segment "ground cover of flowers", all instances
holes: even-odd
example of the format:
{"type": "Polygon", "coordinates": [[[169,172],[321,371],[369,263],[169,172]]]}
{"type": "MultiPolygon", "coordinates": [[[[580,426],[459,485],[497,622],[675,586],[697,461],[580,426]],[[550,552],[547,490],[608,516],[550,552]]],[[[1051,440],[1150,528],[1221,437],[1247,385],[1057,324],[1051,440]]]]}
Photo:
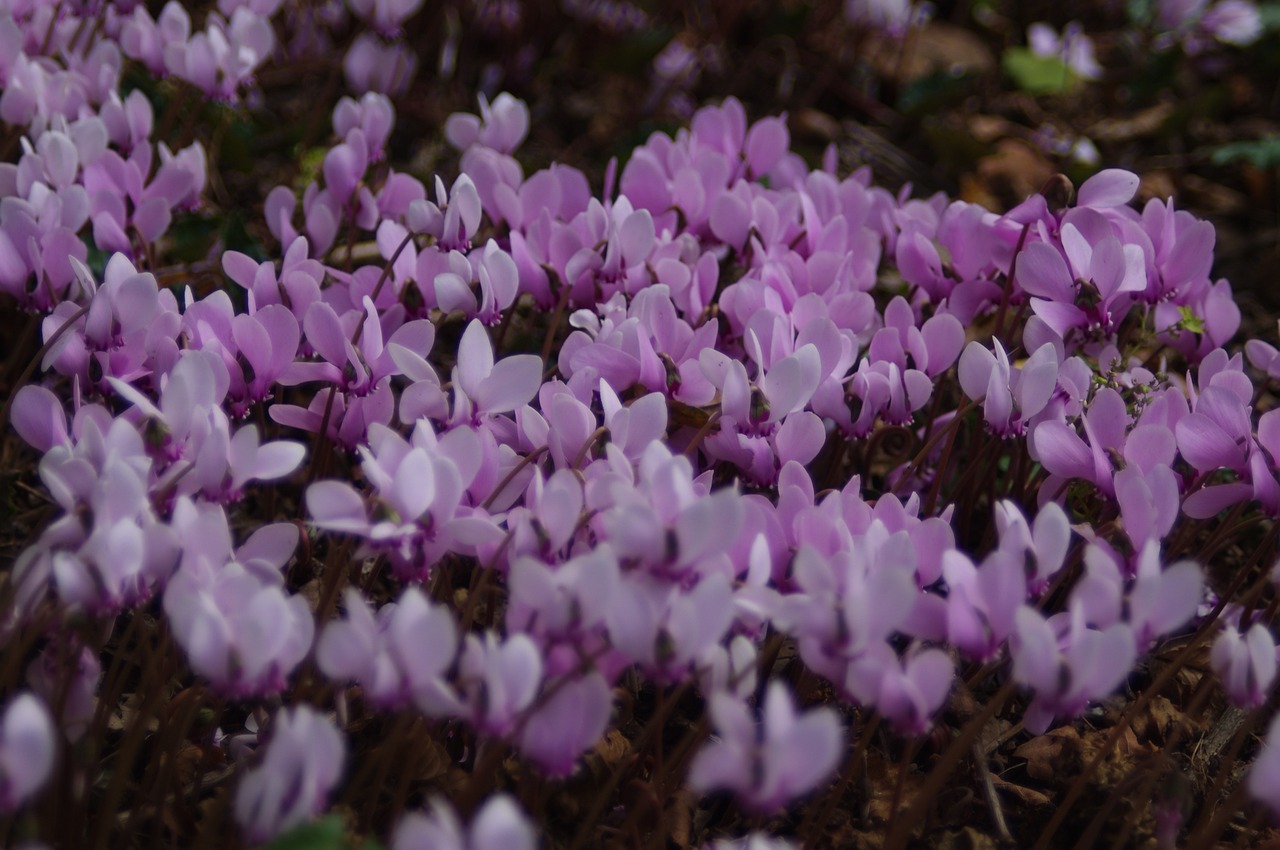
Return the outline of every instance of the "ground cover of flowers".
{"type": "MultiPolygon", "coordinates": [[[[498,62],[464,112],[414,100],[415,80],[466,68],[464,27],[514,33],[531,10],[502,2],[447,5],[438,20],[419,2],[144,4],[0,2],[0,298],[4,298],[4,542],[14,552],[0,582],[0,843],[25,847],[388,847],[392,850],[623,847],[1261,847],[1280,808],[1280,721],[1275,722],[1280,342],[1214,273],[1215,226],[1166,197],[1139,197],[1140,175],[1093,160],[1081,140],[1038,140],[1074,169],[1008,207],[885,187],[833,145],[809,149],[786,114],[753,114],[735,97],[689,102],[708,57],[676,39],[652,53],[645,110],[684,117],[580,168],[534,147],[539,111],[497,86],[498,62]],[[262,181],[254,150],[285,146],[289,170],[262,181]],[[280,91],[304,109],[272,127],[280,91]],[[427,68],[413,35],[442,39],[427,68]]],[[[1218,58],[1258,37],[1262,20],[1252,3],[1160,3],[1144,19],[1159,50],[1218,58]]],[[[1038,23],[1006,70],[1022,88],[1081,85],[1106,73],[1080,26],[1038,23]]],[[[858,44],[909,42],[927,16],[908,4],[849,2],[836,15],[858,44]]],[[[647,31],[644,7],[567,1],[561,11],[585,31],[647,31]]]]}

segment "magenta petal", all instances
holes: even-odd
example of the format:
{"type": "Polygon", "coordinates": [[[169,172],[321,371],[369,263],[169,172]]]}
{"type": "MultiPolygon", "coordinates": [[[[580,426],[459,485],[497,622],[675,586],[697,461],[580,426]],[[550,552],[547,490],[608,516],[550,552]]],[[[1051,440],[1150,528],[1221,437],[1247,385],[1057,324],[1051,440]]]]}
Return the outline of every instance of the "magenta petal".
{"type": "Polygon", "coordinates": [[[778,422],[792,413],[803,409],[808,403],[820,380],[821,361],[817,349],[812,345],[805,345],[792,355],[774,363],[760,383],[770,406],[769,422],[778,422]]]}
{"type": "Polygon", "coordinates": [[[468,315],[474,315],[477,309],[477,302],[475,294],[470,285],[460,276],[454,273],[443,273],[436,276],[433,283],[435,297],[437,304],[441,311],[448,313],[459,311],[468,315]]]}
{"type": "Polygon", "coordinates": [[[66,415],[61,402],[53,392],[39,385],[26,385],[19,390],[13,400],[11,411],[11,421],[18,434],[31,446],[42,452],[47,452],[56,445],[64,445],[69,442],[66,415]]]}
{"type": "Polygon", "coordinates": [[[1215,516],[1227,508],[1252,497],[1253,490],[1250,484],[1237,482],[1206,487],[1188,495],[1182,504],[1183,512],[1188,516],[1195,519],[1207,519],[1215,516]]]}
{"type": "Polygon", "coordinates": [[[739,198],[731,193],[725,193],[718,196],[712,206],[709,221],[710,228],[713,234],[724,243],[736,249],[740,249],[745,245],[751,224],[750,208],[739,198]]]}
{"type": "Polygon", "coordinates": [[[1075,294],[1071,275],[1066,263],[1058,251],[1048,244],[1038,242],[1027,246],[1017,259],[1017,280],[1022,289],[1029,294],[1053,301],[1068,303],[1073,302],[1075,294]]]}
{"type": "Polygon", "coordinates": [[[1077,197],[1077,205],[1081,207],[1112,207],[1126,205],[1134,196],[1140,183],[1138,175],[1125,170],[1112,168],[1102,170],[1084,182],[1079,189],[1077,197]]]}
{"type": "Polygon", "coordinates": [[[303,444],[287,441],[273,441],[259,447],[252,469],[251,477],[260,480],[274,480],[285,477],[298,468],[306,454],[306,448],[303,444]]]}
{"type": "Polygon", "coordinates": [[[331,306],[324,302],[316,301],[308,309],[303,323],[307,339],[315,350],[329,363],[341,368],[346,365],[348,340],[337,314],[331,306]]]}
{"type": "Polygon", "coordinates": [[[269,564],[277,569],[282,567],[293,555],[299,540],[299,527],[291,522],[281,522],[263,526],[253,533],[249,538],[236,552],[236,559],[243,563],[254,561],[269,564]]]}
{"type": "Polygon", "coordinates": [[[1012,676],[1015,680],[1038,691],[1051,690],[1057,686],[1060,661],[1056,637],[1051,626],[1035,609],[1024,605],[1015,613],[1015,630],[1011,645],[1013,664],[1012,676]]]}
{"type": "Polygon", "coordinates": [[[1163,425],[1139,425],[1130,432],[1125,440],[1123,454],[1127,463],[1147,472],[1159,465],[1172,467],[1177,450],[1177,444],[1173,432],[1163,425]]]}
{"type": "Polygon", "coordinates": [[[825,442],[826,432],[821,419],[809,410],[787,416],[775,437],[775,445],[779,463],[784,464],[791,461],[804,465],[813,460],[821,450],[825,442]]]}
{"type": "Polygon", "coordinates": [[[1094,468],[1092,452],[1076,432],[1061,420],[1047,420],[1037,425],[1031,434],[1032,442],[1040,461],[1046,469],[1055,474],[1070,478],[1078,477],[1092,480],[1094,468]]]}
{"type": "Polygon", "coordinates": [[[619,242],[622,252],[623,267],[630,267],[644,262],[653,247],[655,236],[654,222],[648,210],[639,210],[626,217],[619,230],[619,242]]]}
{"type": "Polygon", "coordinates": [[[721,552],[733,543],[740,531],[743,521],[743,512],[740,499],[735,492],[723,490],[699,500],[683,510],[677,519],[675,529],[679,547],[679,563],[687,565],[707,556],[721,552]]]}
{"type": "MultiPolygon", "coordinates": [[[[552,776],[563,776],[571,773],[579,756],[606,732],[612,709],[612,693],[605,679],[596,672],[558,687],[553,694],[528,720],[521,735],[520,748],[528,756],[537,762],[552,776]]],[[[511,844],[487,844],[497,850],[511,844]]]]}
{"type": "Polygon", "coordinates": [[[969,398],[978,401],[984,400],[994,371],[998,368],[995,356],[979,342],[971,341],[964,349],[959,359],[958,374],[962,389],[969,398]]]}
{"type": "Polygon", "coordinates": [[[480,321],[473,319],[468,325],[459,344],[457,363],[458,381],[463,391],[473,400],[477,399],[482,384],[494,369],[493,349],[487,332],[480,321]]]}
{"type": "Polygon", "coordinates": [[[45,784],[52,772],[57,758],[57,737],[53,719],[48,709],[40,699],[28,692],[24,692],[9,703],[0,721],[0,809],[11,810],[30,799],[45,784]]]}
{"type": "Polygon", "coordinates": [[[359,493],[347,484],[337,481],[323,481],[312,484],[307,490],[306,499],[308,510],[317,526],[341,532],[361,532],[368,528],[368,521],[364,503],[359,493]]]}
{"type": "Polygon", "coordinates": [[[1134,623],[1143,625],[1151,638],[1168,635],[1191,620],[1204,596],[1204,578],[1200,567],[1192,561],[1181,561],[1166,568],[1159,575],[1149,578],[1141,575],[1131,594],[1130,603],[1130,616],[1134,623]]]}
{"type": "Polygon", "coordinates": [[[479,408],[489,413],[505,413],[513,411],[529,403],[537,394],[542,383],[543,365],[541,358],[535,355],[515,355],[505,358],[493,365],[491,372],[481,383],[474,398],[479,408]]]}
{"type": "Polygon", "coordinates": [[[785,155],[789,146],[789,133],[784,119],[780,117],[769,117],[757,121],[751,128],[747,135],[745,153],[748,166],[752,175],[756,177],[769,173],[785,155]]]}
{"type": "Polygon", "coordinates": [[[1243,463],[1244,457],[1241,447],[1220,426],[1207,416],[1197,413],[1192,413],[1181,419],[1176,426],[1177,444],[1182,456],[1198,471],[1205,472],[1225,467],[1235,468],[1243,463]]]}
{"type": "MultiPolygon", "coordinates": [[[[489,799],[476,816],[470,830],[470,841],[469,846],[471,850],[535,850],[538,843],[534,826],[511,798],[505,795],[499,795],[489,799]]],[[[441,849],[452,846],[445,842],[438,841],[428,846],[441,849]]],[[[559,717],[559,712],[548,712],[551,717],[559,717]]],[[[394,850],[409,850],[395,845],[394,850]]],[[[421,849],[426,850],[427,844],[421,849]]]]}
{"type": "Polygon", "coordinates": [[[1086,631],[1071,648],[1072,674],[1083,686],[1088,697],[1094,699],[1104,697],[1114,692],[1130,673],[1138,654],[1133,634],[1128,623],[1119,623],[1100,632],[1086,631]]]}

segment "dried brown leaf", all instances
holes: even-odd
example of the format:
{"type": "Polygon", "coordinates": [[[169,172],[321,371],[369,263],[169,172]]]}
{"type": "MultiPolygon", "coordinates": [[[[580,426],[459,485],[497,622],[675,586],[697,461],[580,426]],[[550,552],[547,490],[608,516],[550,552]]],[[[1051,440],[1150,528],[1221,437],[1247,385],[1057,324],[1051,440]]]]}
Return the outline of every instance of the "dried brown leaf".
{"type": "Polygon", "coordinates": [[[1026,806],[1036,808],[1052,806],[1052,798],[1042,792],[1006,780],[994,774],[991,778],[996,789],[1007,796],[1026,806]]]}
{"type": "MultiPolygon", "coordinates": [[[[136,693],[126,695],[116,709],[108,719],[108,728],[114,731],[125,731],[130,728],[140,720],[140,709],[143,702],[143,695],[136,693]]],[[[145,717],[144,723],[147,732],[153,733],[157,730],[159,723],[157,718],[152,713],[145,717]]]]}
{"type": "Polygon", "coordinates": [[[1175,111],[1172,103],[1161,103],[1140,111],[1129,117],[1104,119],[1094,124],[1086,131],[1086,135],[1096,140],[1106,142],[1121,142],[1158,133],[1175,111]]]}
{"type": "Polygon", "coordinates": [[[1014,752],[1015,757],[1026,759],[1026,773],[1034,779],[1045,781],[1073,773],[1079,769],[1081,760],[1081,743],[1079,733],[1072,726],[1064,726],[1032,739],[1019,746],[1014,752]]]}
{"type": "Polygon", "coordinates": [[[959,830],[948,831],[937,837],[933,846],[938,850],[995,850],[998,846],[994,838],[981,832],[973,827],[967,826],[959,830]]]}
{"type": "Polygon", "coordinates": [[[663,817],[668,847],[672,844],[686,850],[691,847],[692,835],[693,813],[698,797],[689,791],[682,790],[670,796],[670,802],[663,813],[663,817]]]}
{"type": "Polygon", "coordinates": [[[1141,740],[1160,745],[1167,743],[1173,735],[1177,734],[1182,740],[1199,725],[1172,701],[1162,696],[1156,696],[1148,705],[1145,710],[1132,720],[1131,727],[1141,740]]]}

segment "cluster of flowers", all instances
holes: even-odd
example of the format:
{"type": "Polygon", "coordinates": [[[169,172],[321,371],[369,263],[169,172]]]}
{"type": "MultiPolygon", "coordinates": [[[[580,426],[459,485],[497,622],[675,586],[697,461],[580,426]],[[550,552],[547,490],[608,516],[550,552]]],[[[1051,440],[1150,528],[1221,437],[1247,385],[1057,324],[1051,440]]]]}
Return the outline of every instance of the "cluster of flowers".
{"type": "MultiPolygon", "coordinates": [[[[263,216],[282,249],[267,262],[225,251],[221,266],[244,297],[163,290],[145,263],[176,213],[199,202],[205,183],[204,151],[153,143],[149,101],[117,92],[123,55],[229,101],[274,50],[270,4],[222,3],[199,34],[175,3],[157,19],[107,3],[83,15],[46,5],[3,13],[0,116],[26,133],[17,164],[0,166],[0,287],[42,318],[44,377],[15,394],[10,422],[41,458],[38,476],[61,513],[14,564],[4,640],[34,628],[48,638],[0,720],[0,808],[28,805],[93,717],[99,658],[62,624],[159,606],[191,670],[225,698],[278,706],[308,657],[337,693],[332,704],[288,703],[225,756],[240,765],[234,812],[249,841],[263,842],[325,809],[348,760],[342,695],[354,682],[373,708],[465,723],[481,740],[506,742],[549,777],[567,776],[611,724],[614,688],[628,671],[701,690],[715,735],[692,759],[686,783],[699,793],[728,789],[747,810],[771,813],[822,785],[845,749],[842,713],[829,706],[800,710],[787,687],[759,676],[766,636],[793,641],[806,667],[907,735],[925,732],[947,701],[959,661],[1003,663],[1029,696],[1023,721],[1035,733],[1112,694],[1156,641],[1188,627],[1207,597],[1199,565],[1164,562],[1162,546],[1181,523],[1254,502],[1271,518],[1280,514],[1280,413],[1254,414],[1255,387],[1242,355],[1225,351],[1241,320],[1227,282],[1211,280],[1213,227],[1159,199],[1133,210],[1137,177],[1110,169],[1087,181],[1069,208],[1037,195],[1004,216],[941,195],[919,200],[874,186],[866,170],[839,177],[833,150],[814,171],[792,150],[783,117],[750,122],[736,100],[700,110],[676,137],[656,133],[594,192],[585,173],[557,164],[527,176],[514,154],[529,130],[529,109],[507,94],[448,121],[443,133],[461,153],[461,173],[448,186],[380,166],[396,117],[385,95],[344,98],[333,111],[334,143],[301,198],[284,186],[266,196],[263,216]],[[358,542],[355,558],[388,563],[401,590],[392,602],[346,586],[341,616],[325,617],[285,579],[299,543],[298,525],[257,521],[239,506],[258,483],[287,480],[305,460],[304,438],[357,457],[360,478],[315,481],[302,498],[311,529],[358,542]],[[980,444],[1038,464],[1016,465],[1039,498],[991,500],[996,545],[980,553],[958,547],[954,506],[937,506],[957,436],[967,429],[980,444]],[[888,433],[922,448],[881,476],[830,481],[851,446],[869,452],[888,433]],[[500,587],[501,606],[440,602],[446,560],[500,587]],[[502,349],[542,312],[571,326],[553,360],[502,349]],[[1071,517],[1067,497],[1087,485],[1109,511],[1071,517]],[[348,268],[353,239],[372,242],[384,262],[348,268]],[[88,232],[112,257],[95,276],[82,237],[88,232]],[[1152,364],[1164,349],[1191,364],[1184,378],[1152,364]],[[1050,609],[1046,590],[1085,566],[1050,609]],[[252,416],[298,438],[267,440],[252,416]]],[[[465,829],[444,802],[398,823],[393,847],[533,847],[535,829],[511,799],[494,795],[465,829]]],[[[1244,706],[1264,702],[1276,675],[1276,644],[1263,622],[1232,608],[1211,656],[1229,696],[1244,706]]],[[[418,3],[351,3],[380,52],[418,3]]],[[[1280,353],[1260,341],[1247,350],[1254,367],[1280,378],[1280,353]]]]}

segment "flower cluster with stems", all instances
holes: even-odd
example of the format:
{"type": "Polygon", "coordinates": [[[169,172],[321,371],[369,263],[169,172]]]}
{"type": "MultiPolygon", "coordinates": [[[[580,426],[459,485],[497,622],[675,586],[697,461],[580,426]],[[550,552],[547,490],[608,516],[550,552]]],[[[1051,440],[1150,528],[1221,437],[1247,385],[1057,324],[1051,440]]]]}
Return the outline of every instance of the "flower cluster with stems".
{"type": "MultiPolygon", "coordinates": [[[[214,166],[198,142],[173,153],[155,134],[151,100],[120,85],[125,64],[229,108],[255,96],[254,73],[316,32],[279,37],[299,8],[222,0],[197,32],[181,4],[14,4],[0,11],[0,118],[21,137],[14,162],[0,165],[0,291],[30,315],[41,345],[26,381],[6,404],[7,422],[30,450],[51,516],[7,573],[0,635],[15,658],[0,726],[0,806],[52,842],[56,807],[119,804],[144,741],[193,744],[199,765],[183,804],[218,798],[245,843],[264,844],[345,801],[395,849],[538,847],[534,796],[510,794],[522,770],[564,785],[597,768],[609,741],[625,739],[634,757],[611,766],[594,805],[598,821],[629,779],[713,801],[698,840],[715,847],[787,847],[786,837],[719,832],[725,806],[772,816],[823,790],[879,723],[913,743],[951,720],[957,692],[1006,703],[1028,734],[1073,721],[1123,688],[1173,641],[1213,637],[1209,661],[1231,702],[1251,709],[1269,702],[1278,664],[1269,608],[1202,569],[1221,535],[1280,518],[1280,416],[1265,389],[1280,373],[1271,342],[1229,348],[1242,320],[1228,281],[1212,278],[1214,228],[1164,198],[1136,206],[1137,174],[1104,168],[1061,205],[1038,193],[1004,214],[945,196],[887,192],[865,168],[842,175],[833,149],[815,169],[793,149],[785,115],[751,120],[737,99],[699,108],[675,135],[657,132],[598,177],[561,163],[528,173],[518,154],[533,122],[527,105],[505,92],[439,128],[458,155],[458,174],[425,182],[393,160],[397,94],[411,71],[401,34],[421,2],[356,2],[334,12],[368,25],[351,41],[328,146],[304,182],[264,193],[260,255],[217,249],[225,284],[210,292],[157,279],[170,226],[203,202],[214,166]],[[418,784],[419,812],[381,800],[393,759],[370,729],[437,754],[448,766],[418,784]],[[666,752],[662,729],[675,705],[697,705],[686,745],[666,752]],[[132,722],[106,736],[125,687],[137,689],[132,722]],[[217,764],[232,791],[203,798],[206,772],[217,764]],[[126,646],[158,659],[139,673],[118,660],[126,646]],[[624,734],[642,696],[653,702],[642,733],[624,734]],[[155,730],[136,717],[170,701],[155,730]]],[[[1274,728],[1246,787],[1275,809],[1280,735],[1274,728]]],[[[847,4],[849,12],[893,29],[908,4],[847,4]]],[[[97,810],[93,837],[110,836],[115,814],[97,810]]],[[[1276,557],[1273,533],[1257,556],[1276,557]]]]}

